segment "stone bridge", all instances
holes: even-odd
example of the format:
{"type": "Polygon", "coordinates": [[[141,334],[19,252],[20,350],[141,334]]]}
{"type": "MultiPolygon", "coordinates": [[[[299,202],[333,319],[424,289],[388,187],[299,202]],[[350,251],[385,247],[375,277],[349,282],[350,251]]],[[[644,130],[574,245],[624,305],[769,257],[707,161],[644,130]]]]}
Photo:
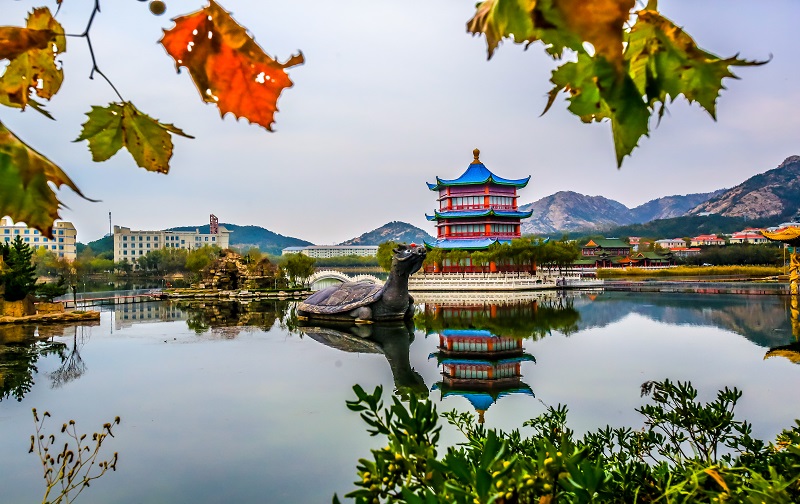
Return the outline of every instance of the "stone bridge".
{"type": "Polygon", "coordinates": [[[319,290],[319,287],[314,285],[324,280],[337,280],[342,283],[346,282],[367,281],[377,284],[381,284],[384,282],[373,275],[365,274],[360,274],[353,276],[349,276],[342,272],[335,270],[323,270],[313,273],[308,279],[308,284],[312,290],[319,290]]]}

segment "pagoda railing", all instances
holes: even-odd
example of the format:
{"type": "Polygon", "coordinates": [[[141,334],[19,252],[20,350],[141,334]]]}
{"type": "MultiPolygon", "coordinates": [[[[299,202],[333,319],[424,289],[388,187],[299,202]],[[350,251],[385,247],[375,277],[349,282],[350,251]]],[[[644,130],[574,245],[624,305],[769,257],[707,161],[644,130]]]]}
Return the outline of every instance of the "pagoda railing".
{"type": "Polygon", "coordinates": [[[454,233],[452,232],[446,235],[440,235],[439,238],[476,238],[481,237],[498,238],[518,238],[521,236],[520,233],[495,233],[468,232],[454,233]]]}
{"type": "Polygon", "coordinates": [[[517,208],[513,205],[507,205],[491,204],[487,206],[484,204],[477,204],[475,205],[454,205],[450,207],[446,207],[440,208],[440,211],[465,210],[487,210],[491,209],[500,210],[516,210],[517,208]]]}

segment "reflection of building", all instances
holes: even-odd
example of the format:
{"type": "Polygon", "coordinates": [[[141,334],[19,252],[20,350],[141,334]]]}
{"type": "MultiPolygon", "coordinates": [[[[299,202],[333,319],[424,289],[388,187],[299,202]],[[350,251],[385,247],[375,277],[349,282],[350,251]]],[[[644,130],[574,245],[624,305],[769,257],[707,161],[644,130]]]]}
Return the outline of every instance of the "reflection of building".
{"type": "Polygon", "coordinates": [[[166,248],[192,250],[207,246],[216,246],[224,250],[228,248],[230,231],[216,224],[216,217],[211,215],[210,233],[200,233],[198,229],[191,231],[140,231],[114,225],[114,262],[124,261],[134,263],[138,259],[155,250],[166,248]]]}
{"type": "Polygon", "coordinates": [[[458,179],[448,180],[436,177],[436,182],[428,185],[429,189],[438,193],[439,209],[435,211],[433,216],[426,216],[428,220],[436,222],[437,240],[427,246],[450,250],[482,250],[497,242],[508,242],[512,239],[520,237],[520,219],[530,217],[531,213],[519,211],[517,204],[517,189],[525,187],[531,177],[513,180],[500,177],[492,173],[479,159],[479,149],[474,149],[474,159],[465,172],[458,179]]]}
{"type": "Polygon", "coordinates": [[[114,305],[115,329],[126,328],[138,323],[155,322],[161,322],[187,320],[189,315],[173,304],[167,302],[155,301],[154,302],[132,303],[118,303],[114,305]]]}
{"type": "Polygon", "coordinates": [[[76,250],[76,238],[77,232],[72,222],[60,221],[53,223],[53,238],[50,239],[44,236],[37,229],[29,228],[23,225],[14,225],[12,221],[7,217],[3,217],[0,221],[0,240],[6,242],[10,242],[14,240],[16,236],[20,236],[24,242],[33,249],[44,249],[54,254],[58,257],[71,261],[75,259],[77,255],[76,250]]]}
{"type": "Polygon", "coordinates": [[[440,390],[443,397],[458,395],[466,398],[479,414],[479,422],[483,423],[485,411],[501,397],[514,393],[534,394],[529,386],[521,381],[521,362],[535,359],[530,355],[523,352],[522,339],[517,338],[497,336],[486,330],[468,329],[445,329],[439,332],[439,351],[434,354],[442,368],[442,380],[433,387],[440,390]]]}

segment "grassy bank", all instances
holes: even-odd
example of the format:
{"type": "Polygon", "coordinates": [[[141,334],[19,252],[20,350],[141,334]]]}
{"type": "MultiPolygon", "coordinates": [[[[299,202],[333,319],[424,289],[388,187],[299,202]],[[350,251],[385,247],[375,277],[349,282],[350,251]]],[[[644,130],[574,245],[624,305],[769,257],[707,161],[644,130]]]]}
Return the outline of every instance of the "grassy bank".
{"type": "Polygon", "coordinates": [[[598,269],[597,274],[598,278],[656,277],[701,276],[727,276],[760,277],[774,276],[783,274],[783,268],[775,266],[742,266],[731,265],[727,266],[678,266],[673,268],[655,269],[657,270],[634,268],[623,269],[611,268],[598,269]]]}

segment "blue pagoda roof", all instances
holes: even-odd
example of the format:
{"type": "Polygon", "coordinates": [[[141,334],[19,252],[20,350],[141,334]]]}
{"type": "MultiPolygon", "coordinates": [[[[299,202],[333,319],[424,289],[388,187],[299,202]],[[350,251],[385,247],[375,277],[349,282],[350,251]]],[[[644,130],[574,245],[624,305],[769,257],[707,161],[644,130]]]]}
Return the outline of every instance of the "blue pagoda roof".
{"type": "Polygon", "coordinates": [[[440,332],[444,336],[466,336],[479,337],[494,338],[498,337],[489,330],[475,329],[444,329],[440,332]]]}
{"type": "Polygon", "coordinates": [[[479,238],[477,239],[439,239],[433,242],[424,241],[425,246],[430,249],[434,248],[449,249],[483,250],[495,243],[510,243],[511,239],[483,238],[479,238]]]}
{"type": "Polygon", "coordinates": [[[475,148],[473,161],[462,175],[456,179],[442,179],[436,177],[436,184],[426,183],[430,190],[434,191],[449,186],[474,185],[483,185],[489,183],[500,185],[514,186],[518,188],[524,188],[530,180],[530,176],[522,179],[507,179],[493,174],[479,159],[479,150],[475,148]]]}
{"type": "MultiPolygon", "coordinates": [[[[522,386],[518,388],[501,391],[494,394],[487,392],[452,390],[442,390],[444,397],[456,395],[464,397],[469,401],[476,410],[485,411],[494,403],[501,398],[508,395],[516,393],[520,393],[534,397],[536,396],[527,384],[521,384],[522,386]]],[[[434,390],[443,388],[437,383],[431,388],[434,390]]]]}
{"type": "Polygon", "coordinates": [[[428,215],[424,215],[428,221],[432,221],[445,218],[466,218],[494,216],[518,218],[522,219],[531,217],[532,211],[525,212],[519,211],[496,210],[491,208],[484,210],[448,211],[440,212],[436,209],[433,216],[428,215]]]}

